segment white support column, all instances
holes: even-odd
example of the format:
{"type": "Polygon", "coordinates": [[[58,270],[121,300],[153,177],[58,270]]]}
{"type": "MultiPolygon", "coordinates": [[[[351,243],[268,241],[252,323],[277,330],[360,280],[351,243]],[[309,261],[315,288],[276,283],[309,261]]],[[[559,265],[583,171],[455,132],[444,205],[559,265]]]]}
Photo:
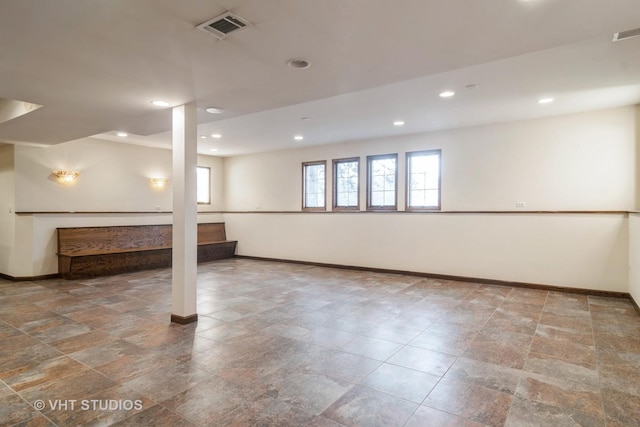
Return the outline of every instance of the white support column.
{"type": "Polygon", "coordinates": [[[197,208],[196,185],[197,161],[197,134],[196,109],[192,106],[183,105],[173,108],[173,207],[172,276],[172,310],[171,321],[177,323],[184,324],[197,321],[197,305],[196,296],[197,274],[197,208]]]}

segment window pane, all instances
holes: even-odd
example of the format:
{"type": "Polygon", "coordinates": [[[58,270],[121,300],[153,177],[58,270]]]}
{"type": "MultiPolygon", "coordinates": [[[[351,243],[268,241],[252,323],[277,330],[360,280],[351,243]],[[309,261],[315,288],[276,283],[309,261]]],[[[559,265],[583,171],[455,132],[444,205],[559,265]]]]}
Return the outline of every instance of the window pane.
{"type": "Polygon", "coordinates": [[[440,190],[439,186],[440,176],[440,151],[431,151],[429,152],[423,152],[409,153],[407,157],[407,176],[409,188],[408,197],[408,208],[439,208],[439,196],[440,190]]]}
{"type": "Polygon", "coordinates": [[[206,167],[197,167],[197,203],[202,204],[210,204],[210,168],[206,167]]]}
{"type": "Polygon", "coordinates": [[[396,207],[396,166],[397,162],[396,155],[375,158],[369,158],[369,170],[370,195],[369,199],[370,207],[396,207]]]}
{"type": "Polygon", "coordinates": [[[325,167],[324,163],[319,163],[315,164],[304,164],[304,183],[303,181],[304,193],[303,208],[323,208],[325,205],[325,167]]]}
{"type": "Polygon", "coordinates": [[[342,160],[335,162],[335,169],[334,186],[336,207],[357,207],[358,178],[359,160],[342,160]],[[351,196],[355,193],[355,197],[351,196]]]}

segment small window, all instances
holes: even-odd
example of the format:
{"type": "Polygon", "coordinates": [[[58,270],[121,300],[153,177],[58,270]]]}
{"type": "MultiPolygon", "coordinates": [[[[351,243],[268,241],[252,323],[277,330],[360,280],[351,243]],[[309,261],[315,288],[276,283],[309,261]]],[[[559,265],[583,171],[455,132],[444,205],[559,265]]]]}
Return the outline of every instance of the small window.
{"type": "Polygon", "coordinates": [[[325,200],[326,198],[325,185],[325,177],[326,161],[320,161],[318,162],[307,162],[303,163],[303,210],[326,210],[325,200]]]}
{"type": "Polygon", "coordinates": [[[397,154],[391,154],[389,155],[367,156],[367,182],[368,186],[367,197],[367,210],[397,210],[397,154]]]}
{"type": "Polygon", "coordinates": [[[359,158],[344,159],[334,160],[333,165],[334,178],[333,205],[334,210],[359,210],[359,158]]]}
{"type": "Polygon", "coordinates": [[[407,153],[407,210],[435,210],[440,209],[440,168],[441,154],[440,150],[424,151],[407,153]]]}
{"type": "Polygon", "coordinates": [[[197,166],[197,204],[211,204],[211,171],[209,167],[203,167],[197,166]]]}

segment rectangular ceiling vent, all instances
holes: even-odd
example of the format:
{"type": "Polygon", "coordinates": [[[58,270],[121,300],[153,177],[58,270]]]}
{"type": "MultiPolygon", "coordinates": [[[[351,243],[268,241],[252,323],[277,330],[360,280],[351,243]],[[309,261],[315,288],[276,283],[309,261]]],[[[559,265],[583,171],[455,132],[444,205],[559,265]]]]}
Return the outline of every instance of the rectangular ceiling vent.
{"type": "Polygon", "coordinates": [[[613,39],[614,42],[623,40],[635,37],[640,36],[640,28],[635,29],[616,33],[614,34],[613,39]]]}
{"type": "Polygon", "coordinates": [[[247,21],[230,12],[225,12],[225,13],[217,17],[207,21],[197,26],[198,29],[208,32],[219,39],[223,39],[232,33],[248,27],[252,25],[247,21]]]}

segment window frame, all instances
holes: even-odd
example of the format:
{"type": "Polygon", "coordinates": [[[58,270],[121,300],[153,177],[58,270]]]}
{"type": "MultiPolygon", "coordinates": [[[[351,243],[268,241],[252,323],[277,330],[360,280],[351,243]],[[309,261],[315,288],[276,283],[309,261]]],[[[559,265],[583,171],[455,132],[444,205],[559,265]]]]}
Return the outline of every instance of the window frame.
{"type": "Polygon", "coordinates": [[[327,194],[327,160],[322,160],[320,161],[302,162],[302,211],[310,212],[315,211],[327,211],[327,202],[326,198],[327,194]],[[324,182],[323,203],[323,207],[306,207],[306,166],[315,166],[317,165],[322,165],[324,168],[324,182]]]}
{"type": "Polygon", "coordinates": [[[348,158],[333,159],[332,162],[333,173],[332,194],[332,210],[337,211],[360,211],[360,186],[361,182],[360,175],[360,157],[350,157],[348,158]],[[356,198],[357,201],[356,206],[338,206],[337,202],[338,196],[338,181],[337,177],[338,165],[342,163],[348,163],[354,161],[357,165],[357,175],[356,198]]]}
{"type": "Polygon", "coordinates": [[[367,156],[367,191],[366,195],[367,211],[397,211],[398,205],[398,156],[397,152],[392,154],[388,154],[367,156]],[[380,160],[383,159],[395,159],[394,184],[394,204],[387,206],[374,206],[371,204],[372,194],[372,162],[376,160],[380,160]]]}
{"type": "Polygon", "coordinates": [[[428,150],[424,150],[409,152],[406,153],[405,160],[406,175],[405,192],[405,211],[420,212],[439,211],[443,208],[441,207],[442,187],[441,185],[442,181],[442,153],[441,149],[432,149],[428,150]],[[438,159],[438,195],[437,206],[434,207],[430,206],[410,206],[411,176],[411,157],[418,155],[433,155],[437,153],[438,159]]]}
{"type": "MultiPolygon", "coordinates": [[[[211,193],[212,189],[211,180],[211,167],[205,166],[196,166],[197,174],[199,169],[206,170],[207,170],[208,180],[208,185],[207,200],[206,202],[202,202],[197,200],[197,205],[211,205],[212,201],[212,197],[211,193]]],[[[196,200],[198,197],[198,192],[197,185],[199,180],[198,179],[196,174],[196,200]]]]}

